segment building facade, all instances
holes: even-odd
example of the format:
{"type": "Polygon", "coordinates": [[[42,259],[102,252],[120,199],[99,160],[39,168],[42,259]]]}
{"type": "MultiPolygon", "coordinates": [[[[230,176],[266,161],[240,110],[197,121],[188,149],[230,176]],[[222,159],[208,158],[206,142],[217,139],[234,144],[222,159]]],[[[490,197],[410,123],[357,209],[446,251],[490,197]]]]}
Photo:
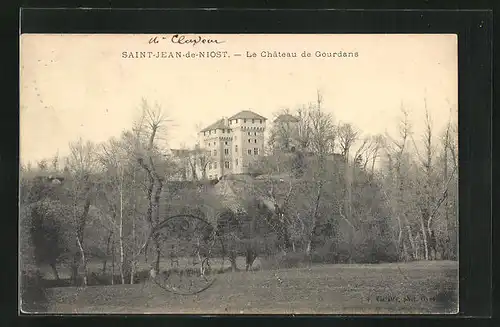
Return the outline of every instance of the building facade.
{"type": "Polygon", "coordinates": [[[272,145],[273,150],[278,150],[288,152],[294,152],[298,145],[298,141],[299,133],[298,126],[299,120],[298,118],[287,113],[288,114],[282,114],[277,117],[276,118],[273,123],[273,127],[271,131],[271,135],[272,145]]]}
{"type": "Polygon", "coordinates": [[[206,177],[210,179],[215,179],[228,174],[237,174],[246,173],[251,163],[264,153],[265,139],[264,135],[266,128],[266,118],[250,110],[244,110],[230,117],[225,117],[201,130],[198,134],[200,147],[204,150],[203,154],[206,158],[205,167],[200,167],[201,171],[205,170],[206,177]]]}

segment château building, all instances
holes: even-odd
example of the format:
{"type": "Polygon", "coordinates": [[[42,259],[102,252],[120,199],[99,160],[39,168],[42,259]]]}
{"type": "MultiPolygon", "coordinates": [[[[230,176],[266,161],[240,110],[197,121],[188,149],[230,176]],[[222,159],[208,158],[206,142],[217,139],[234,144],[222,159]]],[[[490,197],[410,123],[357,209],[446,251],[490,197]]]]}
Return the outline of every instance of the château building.
{"type": "Polygon", "coordinates": [[[187,154],[182,150],[176,150],[172,149],[174,155],[182,160],[182,165],[186,167],[182,175],[182,179],[194,179],[204,177],[210,179],[216,179],[229,174],[240,174],[248,172],[248,169],[252,162],[258,159],[258,157],[264,154],[266,124],[267,118],[249,110],[244,110],[230,117],[223,117],[212,124],[204,128],[198,132],[198,149],[191,151],[187,154]]]}
{"type": "Polygon", "coordinates": [[[239,174],[247,172],[249,166],[259,155],[263,155],[265,142],[264,134],[266,129],[266,118],[250,110],[244,110],[228,118],[224,117],[203,129],[199,133],[199,144],[206,149],[210,159],[206,168],[207,177],[211,179],[230,174],[239,174]]]}
{"type": "Polygon", "coordinates": [[[282,151],[289,151],[294,152],[298,145],[297,138],[299,133],[298,129],[298,125],[299,119],[291,114],[286,113],[280,115],[273,121],[274,127],[271,134],[272,145],[273,149],[278,149],[282,151]]]}

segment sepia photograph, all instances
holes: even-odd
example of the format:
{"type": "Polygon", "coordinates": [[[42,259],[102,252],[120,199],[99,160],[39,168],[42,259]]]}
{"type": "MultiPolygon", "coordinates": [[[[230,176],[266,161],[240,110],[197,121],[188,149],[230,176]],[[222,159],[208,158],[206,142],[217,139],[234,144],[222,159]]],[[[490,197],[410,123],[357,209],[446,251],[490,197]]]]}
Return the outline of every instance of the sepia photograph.
{"type": "Polygon", "coordinates": [[[454,34],[20,34],[19,257],[19,311],[25,314],[405,314],[457,314],[459,306],[458,224],[458,42],[454,34]]]}

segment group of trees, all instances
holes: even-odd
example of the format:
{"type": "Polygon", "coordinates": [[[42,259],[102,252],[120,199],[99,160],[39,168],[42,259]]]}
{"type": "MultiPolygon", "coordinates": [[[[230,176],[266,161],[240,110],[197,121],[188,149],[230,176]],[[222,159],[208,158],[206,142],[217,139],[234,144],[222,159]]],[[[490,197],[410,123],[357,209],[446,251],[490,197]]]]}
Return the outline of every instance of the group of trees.
{"type": "Polygon", "coordinates": [[[451,119],[442,135],[434,135],[431,117],[426,107],[425,132],[418,141],[412,130],[408,112],[402,107],[398,137],[387,135],[364,136],[353,124],[335,122],[331,114],[324,110],[321,95],[317,101],[292,113],[298,121],[290,125],[273,124],[268,151],[250,168],[260,175],[245,185],[246,192],[241,201],[246,209],[246,219],[225,208],[211,191],[211,185],[202,182],[207,175],[197,176],[195,166],[205,167],[209,159],[199,146],[181,162],[166,154],[161,144],[167,135],[169,122],[159,106],[153,106],[143,99],[140,115],[131,130],[124,131],[121,136],[100,144],[79,140],[70,144],[70,154],[64,158],[57,156],[37,163],[37,167],[21,166],[20,207],[22,269],[44,265],[50,266],[58,279],[58,265],[70,265],[74,282],[88,283],[87,262],[101,260],[103,274],[119,275],[120,283],[133,283],[139,261],[148,248],[152,252],[153,266],[159,269],[162,242],[160,233],[151,235],[151,231],[167,216],[186,213],[203,217],[218,230],[218,236],[236,235],[241,251],[228,244],[234,266],[234,257],[239,252],[246,254],[249,265],[259,255],[276,245],[276,249],[288,253],[304,253],[308,258],[336,262],[366,262],[456,258],[458,161],[457,157],[456,126],[451,119]],[[193,178],[199,183],[173,183],[170,177],[186,173],[186,169],[192,169],[193,178]],[[245,224],[235,229],[220,225],[223,221],[245,224]],[[271,238],[273,245],[266,243],[271,238]]]}
{"type": "MultiPolygon", "coordinates": [[[[79,278],[83,284],[87,284],[87,263],[92,259],[102,259],[102,272],[107,271],[111,259],[112,275],[119,274],[122,283],[133,282],[137,262],[144,249],[152,227],[159,222],[160,197],[167,175],[175,173],[171,158],[163,155],[159,145],[166,134],[169,121],[158,106],[152,106],[144,100],[141,105],[141,114],[131,130],[125,131],[121,136],[100,144],[78,140],[70,144],[70,155],[63,159],[56,155],[52,160],[41,160],[35,168],[29,166],[21,167],[20,208],[22,261],[25,265],[45,263],[52,267],[58,279],[56,264],[66,264],[72,267],[72,276],[75,281],[79,278]]],[[[158,242],[153,242],[157,248],[158,242]]]]}
{"type": "Polygon", "coordinates": [[[287,120],[275,123],[272,127],[267,160],[259,160],[255,168],[270,183],[283,190],[281,198],[274,200],[286,222],[284,231],[296,240],[283,245],[296,251],[296,243],[300,243],[308,256],[314,248],[335,257],[339,260],[363,262],[409,260],[456,259],[457,247],[458,148],[456,124],[451,117],[441,135],[436,135],[430,111],[424,101],[425,121],[423,135],[415,135],[408,111],[402,104],[397,137],[389,134],[365,135],[351,123],[336,123],[331,114],[322,109],[322,95],[318,94],[317,102],[292,112],[285,110],[277,115],[294,115],[296,122],[287,120]],[[288,173],[289,182],[277,181],[273,176],[288,173]]]}

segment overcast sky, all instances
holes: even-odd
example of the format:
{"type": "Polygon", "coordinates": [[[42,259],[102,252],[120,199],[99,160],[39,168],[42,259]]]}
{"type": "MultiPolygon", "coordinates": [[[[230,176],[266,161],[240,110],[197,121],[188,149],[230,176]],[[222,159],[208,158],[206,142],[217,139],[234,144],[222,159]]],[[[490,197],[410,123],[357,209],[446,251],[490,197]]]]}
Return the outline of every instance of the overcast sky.
{"type": "Polygon", "coordinates": [[[449,117],[451,107],[456,116],[457,100],[457,40],[455,35],[202,35],[208,39],[217,39],[225,42],[220,44],[172,44],[168,35],[157,44],[148,44],[151,35],[23,35],[21,39],[21,70],[20,155],[23,162],[39,160],[57,153],[67,155],[69,142],[81,138],[102,142],[130,127],[140,111],[141,97],[160,104],[174,122],[169,134],[169,147],[178,147],[182,144],[193,144],[196,137],[196,124],[209,125],[221,117],[249,109],[269,118],[273,118],[273,113],[283,108],[292,108],[315,101],[317,89],[323,94],[324,108],[333,113],[336,121],[350,122],[367,134],[395,132],[401,103],[411,111],[415,133],[422,133],[425,97],[437,132],[443,128],[449,117]],[[210,59],[192,58],[172,59],[164,58],[138,59],[122,58],[123,51],[192,51],[227,51],[230,58],[210,59]],[[358,52],[358,57],[344,58],[315,58],[315,51],[328,52],[358,52]],[[297,58],[262,58],[261,51],[297,52],[297,58]],[[246,51],[256,52],[257,58],[246,58],[246,51]],[[310,58],[301,58],[302,51],[312,52],[310,58]],[[243,54],[236,58],[235,53],[243,54]]]}

